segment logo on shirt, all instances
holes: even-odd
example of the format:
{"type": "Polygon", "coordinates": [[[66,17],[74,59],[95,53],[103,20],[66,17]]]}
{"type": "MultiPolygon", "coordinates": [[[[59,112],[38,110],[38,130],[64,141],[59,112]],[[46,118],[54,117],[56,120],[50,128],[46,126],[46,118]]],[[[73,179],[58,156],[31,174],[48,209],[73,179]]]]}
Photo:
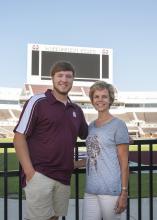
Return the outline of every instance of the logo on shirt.
{"type": "Polygon", "coordinates": [[[73,117],[76,118],[76,112],[73,112],[73,117]]]}
{"type": "Polygon", "coordinates": [[[87,163],[87,170],[89,175],[89,170],[93,168],[94,167],[96,171],[97,169],[97,158],[100,153],[100,145],[99,140],[97,135],[89,135],[86,140],[87,150],[87,156],[88,154],[87,163]]]}

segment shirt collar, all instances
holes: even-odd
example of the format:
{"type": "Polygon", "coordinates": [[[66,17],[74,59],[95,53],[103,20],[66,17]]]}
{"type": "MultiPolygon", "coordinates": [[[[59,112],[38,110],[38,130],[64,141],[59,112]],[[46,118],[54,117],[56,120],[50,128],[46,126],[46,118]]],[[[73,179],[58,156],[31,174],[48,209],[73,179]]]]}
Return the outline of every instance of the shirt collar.
{"type": "MultiPolygon", "coordinates": [[[[47,89],[47,92],[46,90],[45,94],[48,99],[48,101],[52,104],[54,104],[61,101],[57,100],[53,94],[51,89],[47,89]]],[[[68,98],[67,105],[70,106],[74,107],[74,105],[70,99],[68,96],[68,98]]]]}

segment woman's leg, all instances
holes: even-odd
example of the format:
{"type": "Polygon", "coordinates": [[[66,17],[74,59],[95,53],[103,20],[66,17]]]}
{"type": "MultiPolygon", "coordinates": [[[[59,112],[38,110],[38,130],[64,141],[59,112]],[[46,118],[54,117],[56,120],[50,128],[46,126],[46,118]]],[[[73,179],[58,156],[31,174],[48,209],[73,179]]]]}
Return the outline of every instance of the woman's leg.
{"type": "Polygon", "coordinates": [[[118,196],[102,195],[98,195],[99,207],[101,208],[101,212],[103,216],[103,220],[120,220],[121,216],[121,214],[117,214],[115,213],[115,209],[118,197],[118,196]]]}
{"type": "Polygon", "coordinates": [[[101,220],[102,217],[101,214],[99,205],[97,195],[89,194],[85,193],[84,197],[83,206],[83,220],[101,220]]]}

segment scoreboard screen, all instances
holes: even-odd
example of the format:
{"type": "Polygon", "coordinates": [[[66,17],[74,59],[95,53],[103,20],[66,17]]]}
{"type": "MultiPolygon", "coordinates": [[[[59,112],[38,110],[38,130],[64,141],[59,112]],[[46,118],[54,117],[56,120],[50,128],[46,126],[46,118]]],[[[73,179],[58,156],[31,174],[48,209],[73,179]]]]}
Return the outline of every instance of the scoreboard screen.
{"type": "Polygon", "coordinates": [[[36,80],[40,81],[51,80],[50,73],[50,69],[53,64],[58,61],[61,60],[67,61],[72,63],[75,69],[76,73],[75,77],[75,81],[90,81],[103,80],[112,81],[112,49],[97,48],[79,47],[55,46],[57,45],[39,45],[29,44],[28,47],[27,73],[27,79],[28,83],[34,82],[34,80],[37,82],[36,80]]]}

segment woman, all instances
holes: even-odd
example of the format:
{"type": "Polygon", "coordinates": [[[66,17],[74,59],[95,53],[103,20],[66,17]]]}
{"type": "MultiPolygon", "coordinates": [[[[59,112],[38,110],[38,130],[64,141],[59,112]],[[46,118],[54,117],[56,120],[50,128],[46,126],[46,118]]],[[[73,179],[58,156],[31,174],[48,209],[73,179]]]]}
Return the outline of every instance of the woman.
{"type": "Polygon", "coordinates": [[[96,120],[92,122],[89,126],[89,132],[88,136],[86,140],[87,149],[86,172],[86,186],[84,199],[83,212],[83,220],[116,220],[120,219],[121,213],[126,209],[128,192],[127,190],[128,184],[128,178],[129,174],[128,169],[128,155],[129,137],[127,127],[123,121],[113,116],[109,111],[110,107],[114,101],[114,93],[115,91],[112,85],[102,81],[98,81],[91,86],[89,94],[91,102],[94,107],[98,112],[98,116],[96,120]]]}

